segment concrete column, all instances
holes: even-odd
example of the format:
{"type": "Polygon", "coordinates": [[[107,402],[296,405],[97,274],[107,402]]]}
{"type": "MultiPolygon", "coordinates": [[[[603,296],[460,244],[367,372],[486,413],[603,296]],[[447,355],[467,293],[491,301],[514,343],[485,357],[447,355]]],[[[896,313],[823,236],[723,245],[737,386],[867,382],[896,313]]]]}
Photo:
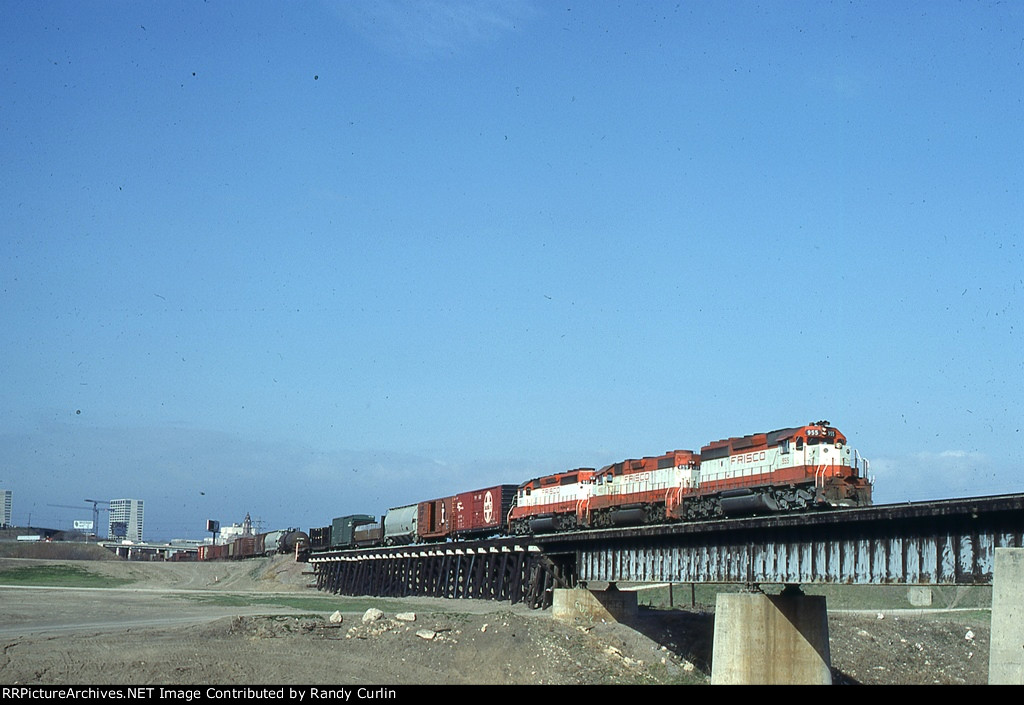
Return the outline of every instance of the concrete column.
{"type": "Polygon", "coordinates": [[[1024,685],[1024,548],[995,548],[991,620],[991,632],[989,670],[989,685],[1024,685]]]}
{"type": "Polygon", "coordinates": [[[636,619],[638,612],[637,596],[635,592],[620,592],[612,584],[606,591],[591,591],[585,588],[563,589],[555,589],[553,594],[552,617],[557,620],[579,625],[590,625],[606,622],[629,622],[636,619]]]}
{"type": "Polygon", "coordinates": [[[716,604],[712,669],[712,685],[772,685],[776,684],[827,685],[832,683],[826,606],[824,597],[799,595],[769,596],[760,593],[718,594],[716,604]]]}

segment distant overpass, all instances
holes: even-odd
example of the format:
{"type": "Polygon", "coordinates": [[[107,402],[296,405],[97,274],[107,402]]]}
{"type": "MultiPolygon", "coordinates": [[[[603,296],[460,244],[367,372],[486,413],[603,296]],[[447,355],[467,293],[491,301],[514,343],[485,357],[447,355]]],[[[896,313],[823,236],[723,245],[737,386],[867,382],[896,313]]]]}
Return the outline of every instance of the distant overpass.
{"type": "Polygon", "coordinates": [[[118,540],[99,540],[99,544],[122,559],[141,561],[188,560],[195,560],[197,553],[197,545],[187,544],[178,544],[139,542],[128,543],[118,540]]]}

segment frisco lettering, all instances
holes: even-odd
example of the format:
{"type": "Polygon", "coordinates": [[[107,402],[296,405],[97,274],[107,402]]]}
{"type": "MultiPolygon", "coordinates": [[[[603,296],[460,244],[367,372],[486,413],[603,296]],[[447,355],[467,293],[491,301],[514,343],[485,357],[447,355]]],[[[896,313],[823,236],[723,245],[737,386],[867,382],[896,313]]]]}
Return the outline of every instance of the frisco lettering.
{"type": "Polygon", "coordinates": [[[766,451],[762,451],[758,452],[754,452],[731,456],[731,464],[741,464],[761,462],[765,461],[766,457],[766,451]]]}

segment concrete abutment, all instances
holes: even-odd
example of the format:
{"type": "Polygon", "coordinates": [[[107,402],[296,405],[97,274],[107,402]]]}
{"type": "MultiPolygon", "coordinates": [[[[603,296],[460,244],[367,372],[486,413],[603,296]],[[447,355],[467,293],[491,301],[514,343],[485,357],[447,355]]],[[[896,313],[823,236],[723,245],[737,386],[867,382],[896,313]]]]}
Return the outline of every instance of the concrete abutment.
{"type": "Polygon", "coordinates": [[[1024,685],[1024,548],[996,548],[994,558],[992,607],[991,612],[991,633],[989,663],[989,685],[1024,685]]]}

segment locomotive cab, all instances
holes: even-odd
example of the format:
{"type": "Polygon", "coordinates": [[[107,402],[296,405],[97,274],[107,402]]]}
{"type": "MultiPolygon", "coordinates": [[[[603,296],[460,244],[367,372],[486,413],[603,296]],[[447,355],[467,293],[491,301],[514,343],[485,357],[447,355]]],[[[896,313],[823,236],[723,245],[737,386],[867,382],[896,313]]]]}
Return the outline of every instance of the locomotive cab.
{"type": "Polygon", "coordinates": [[[833,506],[862,506],[871,504],[871,485],[863,471],[867,463],[848,446],[845,436],[825,420],[807,425],[721,440],[704,446],[701,450],[701,496],[717,496],[719,504],[724,514],[784,511],[833,506]]]}
{"type": "Polygon", "coordinates": [[[774,432],[779,451],[779,470],[793,482],[804,485],[810,482],[814,485],[814,505],[819,506],[859,506],[871,504],[871,484],[867,476],[868,464],[857,452],[848,445],[846,437],[837,429],[831,426],[828,421],[823,420],[801,427],[774,432]]]}

